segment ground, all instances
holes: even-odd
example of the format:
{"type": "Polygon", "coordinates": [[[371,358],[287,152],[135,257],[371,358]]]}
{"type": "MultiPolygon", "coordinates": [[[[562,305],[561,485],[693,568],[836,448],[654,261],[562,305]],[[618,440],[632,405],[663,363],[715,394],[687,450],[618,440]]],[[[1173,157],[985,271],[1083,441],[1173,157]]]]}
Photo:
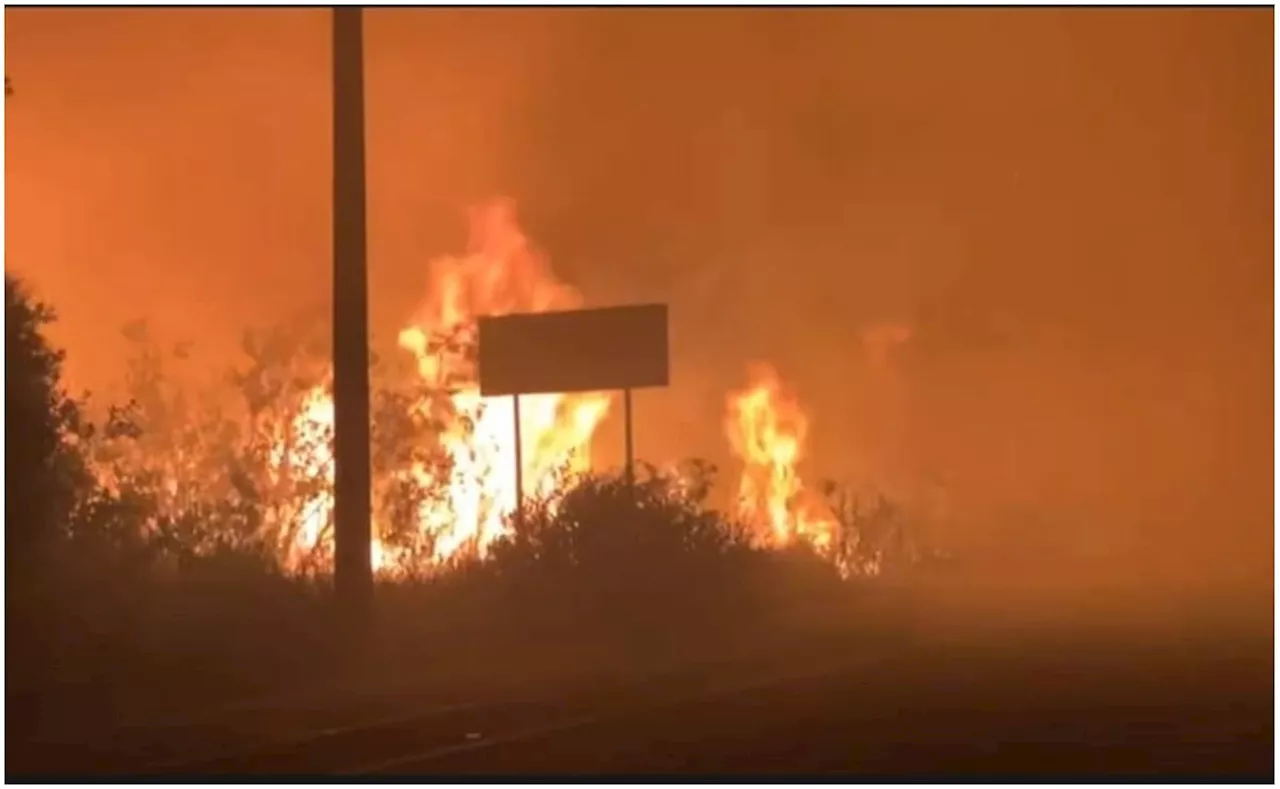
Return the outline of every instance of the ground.
{"type": "Polygon", "coordinates": [[[1271,633],[1239,628],[1225,619],[1165,618],[1160,626],[1135,620],[989,619],[980,628],[954,610],[898,619],[894,627],[844,631],[749,655],[740,645],[711,657],[589,671],[465,686],[440,682],[380,690],[316,692],[310,696],[260,700],[180,723],[116,733],[97,741],[17,753],[9,746],[9,777],[26,770],[156,775],[361,774],[428,776],[459,774],[841,774],[856,777],[978,778],[1250,778],[1269,781],[1273,773],[1273,659],[1271,633]]]}

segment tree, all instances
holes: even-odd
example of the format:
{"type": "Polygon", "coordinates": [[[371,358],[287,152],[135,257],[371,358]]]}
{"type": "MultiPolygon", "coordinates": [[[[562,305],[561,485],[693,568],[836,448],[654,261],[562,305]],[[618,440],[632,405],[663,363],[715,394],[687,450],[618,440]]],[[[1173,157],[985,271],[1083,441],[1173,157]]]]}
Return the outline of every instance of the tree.
{"type": "Polygon", "coordinates": [[[66,524],[76,504],[76,495],[88,477],[74,441],[82,426],[78,404],[66,395],[61,383],[63,353],[49,345],[43,329],[56,318],[49,307],[33,298],[18,279],[5,273],[6,324],[5,381],[6,420],[5,453],[5,484],[6,547],[10,565],[29,556],[31,551],[55,537],[66,524]]]}

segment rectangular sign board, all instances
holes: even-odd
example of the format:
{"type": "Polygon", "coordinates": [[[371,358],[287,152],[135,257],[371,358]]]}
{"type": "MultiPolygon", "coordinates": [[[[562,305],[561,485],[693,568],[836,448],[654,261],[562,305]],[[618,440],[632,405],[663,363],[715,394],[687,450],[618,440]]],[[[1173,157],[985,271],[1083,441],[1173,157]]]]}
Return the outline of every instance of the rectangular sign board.
{"type": "Polygon", "coordinates": [[[668,313],[665,303],[607,308],[487,317],[479,319],[479,376],[482,396],[610,390],[667,386],[669,378],[668,313]]]}

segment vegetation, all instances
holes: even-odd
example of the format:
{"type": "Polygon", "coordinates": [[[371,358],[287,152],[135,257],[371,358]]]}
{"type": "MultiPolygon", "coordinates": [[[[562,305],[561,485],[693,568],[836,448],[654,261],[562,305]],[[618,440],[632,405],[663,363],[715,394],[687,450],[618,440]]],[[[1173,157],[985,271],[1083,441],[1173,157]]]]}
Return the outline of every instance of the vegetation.
{"type": "MultiPolygon", "coordinates": [[[[245,336],[245,364],[199,400],[191,398],[171,374],[189,356],[187,347],[163,349],[140,324],[127,329],[139,351],[125,372],[131,400],[92,423],[85,417],[87,398],[70,398],[60,381],[63,356],[44,339],[53,312],[6,275],[6,572],[7,695],[12,733],[36,738],[73,724],[91,726],[169,704],[184,706],[315,680],[354,656],[332,633],[324,548],[284,567],[299,528],[327,484],[315,464],[282,462],[282,441],[292,457],[327,459],[328,433],[300,428],[293,417],[324,379],[323,350],[297,330],[245,336]]],[[[715,469],[696,461],[673,473],[644,466],[632,487],[613,474],[569,477],[557,492],[529,504],[482,560],[472,552],[429,574],[419,571],[435,547],[415,524],[422,501],[445,493],[399,472],[446,463],[430,436],[450,414],[447,396],[419,390],[416,377],[378,361],[373,440],[378,518],[403,565],[394,582],[380,585],[379,625],[360,659],[419,673],[448,664],[495,665],[517,653],[524,664],[567,648],[603,647],[632,656],[731,639],[735,632],[771,626],[810,602],[843,599],[850,588],[831,563],[803,547],[769,552],[753,544],[746,526],[707,504],[715,469]]],[[[849,526],[871,534],[887,516],[883,506],[869,516],[844,506],[849,526]]]]}

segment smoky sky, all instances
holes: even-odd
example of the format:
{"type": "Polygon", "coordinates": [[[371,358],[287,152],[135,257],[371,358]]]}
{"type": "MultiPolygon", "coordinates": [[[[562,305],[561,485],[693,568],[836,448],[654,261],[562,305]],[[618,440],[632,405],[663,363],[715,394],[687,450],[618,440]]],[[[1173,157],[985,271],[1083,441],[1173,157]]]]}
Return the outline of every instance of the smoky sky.
{"type": "MultiPolygon", "coordinates": [[[[672,388],[637,396],[637,446],[642,457],[723,456],[722,401],[753,359],[772,361],[811,415],[811,477],[853,475],[872,467],[944,485],[975,522],[1014,515],[1074,545],[1176,544],[1193,554],[1205,541],[1254,556],[1271,556],[1273,397],[1273,22],[1271,9],[371,10],[365,12],[372,329],[386,339],[414,312],[430,257],[462,249],[467,206],[494,195],[514,197],[527,232],[590,304],[664,300],[672,308],[672,388]],[[913,339],[886,365],[869,364],[859,333],[874,324],[911,325],[913,339]]],[[[119,324],[146,316],[167,336],[229,346],[244,326],[268,324],[329,303],[330,126],[328,13],[320,10],[44,10],[5,10],[6,69],[17,91],[6,103],[6,266],[27,276],[59,310],[74,380],[98,388],[119,375],[119,324]]]]}

